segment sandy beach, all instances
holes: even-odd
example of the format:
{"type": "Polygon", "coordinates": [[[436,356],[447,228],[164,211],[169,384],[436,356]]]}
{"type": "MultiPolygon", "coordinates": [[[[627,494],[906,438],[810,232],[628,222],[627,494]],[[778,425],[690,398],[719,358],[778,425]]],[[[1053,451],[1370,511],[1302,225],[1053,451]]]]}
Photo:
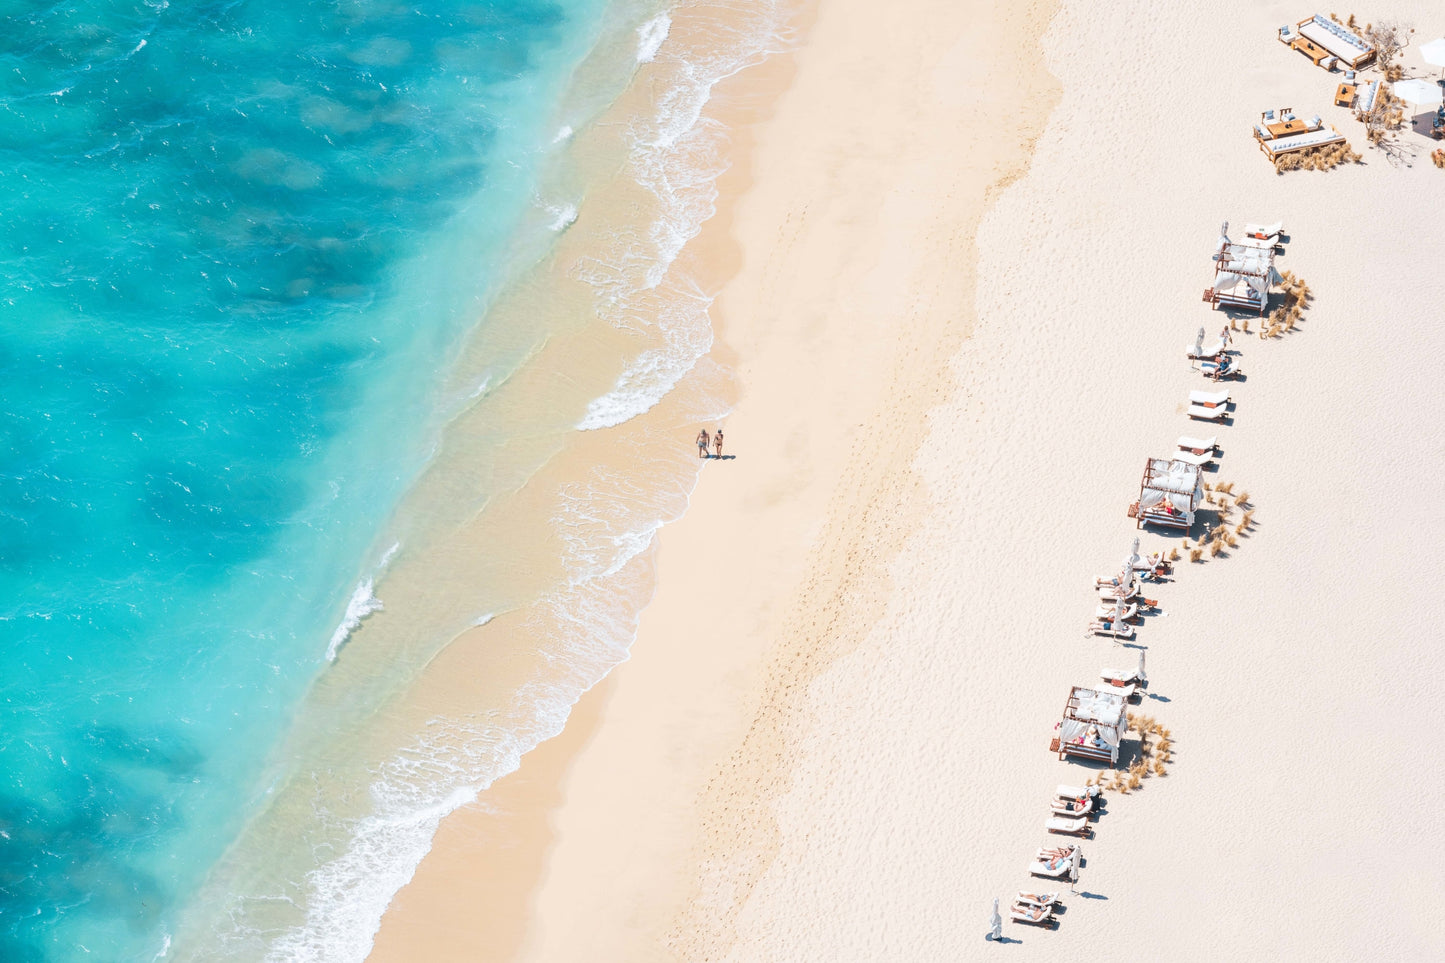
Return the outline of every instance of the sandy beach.
{"type": "MultiPolygon", "coordinates": [[[[1025,886],[1052,787],[1098,771],[1047,752],[1070,685],[1095,683],[1100,666],[1134,661],[1136,649],[1085,636],[1095,576],[1114,572],[1136,532],[1127,512],[1147,457],[1167,455],[1177,435],[1218,435],[1222,454],[1208,480],[1248,490],[1256,523],[1233,548],[1148,589],[1161,609],[1138,629],[1151,681],[1138,707],[1174,733],[1169,773],[1110,798],[1056,931],[1005,924],[1015,957],[1054,960],[1118,944],[1165,959],[1439,959],[1445,943],[1430,915],[1445,890],[1426,856],[1445,779],[1430,744],[1445,698],[1426,668],[1441,635],[1445,524],[1433,506],[1445,461],[1436,430],[1445,279],[1439,269],[1445,176],[1426,156],[1436,144],[1406,130],[1396,162],[1365,146],[1362,127],[1330,100],[1336,80],[1275,40],[1276,27],[1313,11],[1279,6],[914,3],[886,15],[860,0],[824,0],[800,15],[798,48],[720,84],[708,109],[734,131],[717,214],[690,245],[704,285],[716,291],[714,361],[734,371],[740,397],[725,422],[729,459],[707,462],[684,517],[658,534],[656,588],[627,661],[575,707],[564,731],[442,826],[427,857],[384,917],[371,960],[955,960],[1002,952],[983,940],[989,903],[1025,886]],[[1295,331],[1274,341],[1239,335],[1233,419],[1216,429],[1185,418],[1187,392],[1212,387],[1183,357],[1198,327],[1215,333],[1229,316],[1200,301],[1220,223],[1283,219],[1288,239],[1278,265],[1307,280],[1316,298],[1295,331]],[[1287,105],[1335,124],[1365,156],[1360,165],[1277,175],[1249,135],[1262,110],[1287,105]]],[[[1415,23],[1422,41],[1445,33],[1445,12],[1413,0],[1377,14],[1415,23]]],[[[1407,47],[1407,76],[1433,77],[1407,47]]],[[[1146,552],[1179,543],[1145,531],[1146,552]]]]}

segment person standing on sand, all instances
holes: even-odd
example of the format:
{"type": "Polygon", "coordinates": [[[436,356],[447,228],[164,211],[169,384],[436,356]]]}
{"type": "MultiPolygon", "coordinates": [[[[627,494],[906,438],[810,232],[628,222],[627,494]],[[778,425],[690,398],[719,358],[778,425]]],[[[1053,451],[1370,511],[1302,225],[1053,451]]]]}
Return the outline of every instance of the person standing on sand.
{"type": "Polygon", "coordinates": [[[696,439],[696,443],[698,447],[700,460],[708,457],[708,450],[710,443],[710,438],[707,430],[703,427],[700,431],[696,439]]]}
{"type": "Polygon", "coordinates": [[[723,454],[723,450],[724,438],[722,429],[719,427],[714,434],[713,439],[716,453],[715,457],[721,459],[723,454]]]}

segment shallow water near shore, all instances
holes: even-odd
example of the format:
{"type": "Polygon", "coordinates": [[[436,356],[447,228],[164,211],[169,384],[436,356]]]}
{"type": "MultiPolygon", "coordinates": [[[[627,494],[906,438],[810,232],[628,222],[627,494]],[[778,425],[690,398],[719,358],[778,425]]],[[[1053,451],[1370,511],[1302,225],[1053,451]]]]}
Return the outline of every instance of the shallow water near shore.
{"type": "Polygon", "coordinates": [[[402,9],[376,3],[345,6],[90,4],[6,16],[0,170],[6,269],[0,277],[7,467],[0,475],[0,633],[5,637],[5,784],[0,811],[6,865],[0,949],[4,958],[363,959],[382,910],[425,851],[437,821],[559,729],[576,697],[624,657],[651,587],[651,535],[683,510],[698,464],[670,435],[726,407],[727,377],[707,364],[709,295],[691,279],[682,248],[709,214],[726,134],[702,116],[711,85],[778,44],[781,16],[771,5],[738,11],[573,0],[402,9]],[[470,629],[481,675],[447,691],[415,685],[438,650],[470,629]]]}

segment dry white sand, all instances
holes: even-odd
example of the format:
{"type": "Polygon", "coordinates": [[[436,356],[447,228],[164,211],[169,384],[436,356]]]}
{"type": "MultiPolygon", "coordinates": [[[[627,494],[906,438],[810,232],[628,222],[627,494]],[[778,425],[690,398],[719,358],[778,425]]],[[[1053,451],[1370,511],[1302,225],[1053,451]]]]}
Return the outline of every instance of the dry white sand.
{"type": "MultiPolygon", "coordinates": [[[[757,136],[752,179],[731,226],[744,264],[719,301],[725,341],[736,353],[745,397],[727,427],[738,461],[710,465],[687,517],[662,535],[661,582],[629,664],[618,669],[596,730],[565,772],[521,959],[958,960],[1004,951],[982,941],[989,901],[1024,885],[1052,786],[1090,774],[1046,752],[1068,689],[1134,654],[1082,634],[1093,604],[1091,576],[1115,571],[1135,531],[1125,514],[1147,456],[1165,454],[1178,434],[1221,435],[1220,479],[1250,491],[1258,525],[1228,557],[1179,566],[1176,580],[1150,590],[1165,611],[1140,629],[1152,681],[1142,707],[1174,731],[1175,764],[1135,795],[1112,796],[1057,932],[1006,924],[1011,959],[1065,959],[1111,950],[1157,959],[1441,959],[1445,942],[1435,918],[1445,887],[1430,855],[1445,789],[1434,728],[1445,713],[1445,687],[1430,668],[1443,631],[1445,445],[1440,439],[1445,174],[1428,163],[1429,141],[1407,134],[1413,165],[1392,164],[1372,150],[1360,166],[1276,176],[1248,134],[1265,107],[1324,113],[1362,149],[1361,127],[1329,104],[1336,80],[1273,40],[1276,26],[1311,11],[1247,5],[1064,4],[1045,37],[1048,68],[1064,87],[1026,176],[999,192],[970,245],[982,184],[1007,173],[1011,154],[985,136],[989,125],[1027,138],[1027,123],[995,112],[1011,99],[975,23],[1029,35],[1006,11],[924,4],[883,17],[859,0],[824,0],[791,86],[757,136]],[[1182,358],[1195,330],[1226,321],[1200,301],[1218,222],[1285,219],[1291,241],[1278,265],[1307,279],[1317,300],[1295,332],[1277,342],[1242,336],[1235,418],[1219,430],[1186,420],[1183,398],[1208,384],[1182,358]],[[977,316],[940,394],[934,352],[957,345],[974,304],[977,316]]],[[[1425,40],[1445,32],[1445,9],[1413,0],[1383,12],[1414,20],[1425,40]]],[[[423,864],[460,888],[487,867],[445,861],[423,864]]],[[[1048,107],[1044,87],[1027,85],[1022,121],[1048,107]]]]}

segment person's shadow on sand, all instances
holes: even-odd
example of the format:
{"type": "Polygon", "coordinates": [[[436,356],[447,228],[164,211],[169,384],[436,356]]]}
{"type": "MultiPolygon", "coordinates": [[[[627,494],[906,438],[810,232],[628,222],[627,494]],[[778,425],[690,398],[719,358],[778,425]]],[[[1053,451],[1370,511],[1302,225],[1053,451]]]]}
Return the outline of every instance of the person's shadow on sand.
{"type": "Polygon", "coordinates": [[[734,460],[738,456],[729,454],[730,455],[708,455],[706,460],[734,460]]]}

